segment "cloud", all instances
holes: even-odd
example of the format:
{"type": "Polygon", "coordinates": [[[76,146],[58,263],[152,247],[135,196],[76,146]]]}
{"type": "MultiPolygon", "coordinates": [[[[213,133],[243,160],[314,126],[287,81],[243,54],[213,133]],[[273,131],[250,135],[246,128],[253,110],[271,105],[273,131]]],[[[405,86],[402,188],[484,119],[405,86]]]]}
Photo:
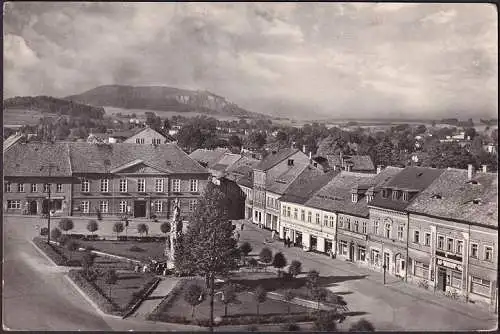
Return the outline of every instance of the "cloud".
{"type": "Polygon", "coordinates": [[[275,112],[301,114],[306,118],[313,111],[326,116],[366,116],[396,113],[411,117],[496,115],[498,108],[498,59],[496,7],[483,4],[327,3],[130,3],[96,2],[64,3],[10,2],[4,9],[4,95],[46,95],[63,96],[84,91],[103,84],[168,85],[196,89],[208,89],[258,112],[275,112]]]}

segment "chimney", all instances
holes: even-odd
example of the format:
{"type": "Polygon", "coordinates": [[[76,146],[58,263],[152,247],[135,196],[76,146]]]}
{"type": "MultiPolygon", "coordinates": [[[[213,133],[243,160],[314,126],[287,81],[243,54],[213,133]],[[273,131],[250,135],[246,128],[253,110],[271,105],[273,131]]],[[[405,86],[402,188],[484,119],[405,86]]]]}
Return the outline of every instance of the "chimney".
{"type": "Polygon", "coordinates": [[[468,164],[468,180],[470,181],[472,179],[474,172],[474,168],[472,164],[468,164]]]}
{"type": "Polygon", "coordinates": [[[379,174],[381,173],[383,166],[384,165],[377,165],[377,168],[376,173],[379,174]]]}
{"type": "Polygon", "coordinates": [[[485,164],[483,165],[482,166],[482,171],[483,173],[487,173],[488,172],[487,167],[487,165],[485,164]]]}
{"type": "Polygon", "coordinates": [[[303,145],[302,148],[303,153],[306,153],[306,145],[303,145]]]}

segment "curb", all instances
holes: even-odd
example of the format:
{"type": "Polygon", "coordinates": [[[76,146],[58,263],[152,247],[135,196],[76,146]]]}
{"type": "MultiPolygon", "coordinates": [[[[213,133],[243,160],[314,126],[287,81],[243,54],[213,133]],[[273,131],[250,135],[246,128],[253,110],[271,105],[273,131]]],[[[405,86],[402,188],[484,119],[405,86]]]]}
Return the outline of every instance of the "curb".
{"type": "Polygon", "coordinates": [[[102,316],[111,317],[117,319],[122,319],[122,317],[108,314],[103,312],[87,295],[84,291],[80,289],[80,288],[68,275],[64,275],[64,276],[77,291],[83,296],[86,301],[90,303],[92,307],[96,310],[98,314],[102,316]]]}
{"type": "Polygon", "coordinates": [[[59,266],[41,249],[31,240],[30,241],[30,242],[37,251],[43,255],[46,259],[48,259],[51,264],[56,267],[62,267],[60,266],[59,266]]]}

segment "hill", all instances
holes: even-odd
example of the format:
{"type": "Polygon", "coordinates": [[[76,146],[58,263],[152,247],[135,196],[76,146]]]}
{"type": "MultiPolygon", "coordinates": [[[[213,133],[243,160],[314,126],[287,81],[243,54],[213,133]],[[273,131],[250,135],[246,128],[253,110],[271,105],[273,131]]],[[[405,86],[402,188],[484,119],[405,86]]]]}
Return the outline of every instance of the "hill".
{"type": "Polygon", "coordinates": [[[108,85],[97,87],[81,94],[67,96],[66,99],[78,102],[99,106],[104,106],[128,109],[144,109],[162,111],[185,112],[198,112],[206,114],[220,114],[244,117],[265,117],[264,115],[251,112],[244,109],[222,97],[207,91],[195,91],[162,86],[139,86],[108,85]]]}
{"type": "Polygon", "coordinates": [[[105,112],[104,108],[84,104],[73,101],[47,96],[37,96],[33,97],[29,96],[25,96],[21,97],[17,96],[18,97],[9,98],[3,101],[3,105],[4,115],[9,113],[14,114],[18,112],[29,110],[32,113],[44,113],[66,115],[77,117],[86,117],[96,119],[102,119],[105,112]]]}

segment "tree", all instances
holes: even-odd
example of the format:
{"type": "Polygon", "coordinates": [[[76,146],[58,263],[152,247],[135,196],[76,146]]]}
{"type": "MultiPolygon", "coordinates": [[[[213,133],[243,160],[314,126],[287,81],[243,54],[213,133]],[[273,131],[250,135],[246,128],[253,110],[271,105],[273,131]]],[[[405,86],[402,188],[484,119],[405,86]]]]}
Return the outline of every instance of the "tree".
{"type": "Polygon", "coordinates": [[[236,287],[232,284],[225,284],[223,288],[223,297],[222,301],[224,305],[224,315],[227,316],[227,313],[228,305],[237,301],[236,287]]]}
{"type": "Polygon", "coordinates": [[[416,127],[415,132],[416,135],[425,133],[426,131],[427,130],[425,125],[421,124],[416,127]]]}
{"type": "Polygon", "coordinates": [[[315,321],[314,322],[314,328],[316,331],[320,331],[333,332],[337,331],[337,326],[336,322],[339,318],[339,314],[335,311],[320,311],[315,321]]]}
{"type": "Polygon", "coordinates": [[[184,295],[184,299],[188,304],[192,306],[192,313],[191,317],[194,318],[195,307],[201,303],[204,299],[204,293],[203,288],[196,284],[190,284],[185,291],[184,295]]]}
{"type": "Polygon", "coordinates": [[[171,230],[171,226],[169,222],[165,222],[161,224],[160,228],[161,232],[165,234],[170,232],[171,230]]]}
{"type": "Polygon", "coordinates": [[[71,262],[72,257],[72,253],[75,251],[79,248],[79,244],[74,240],[69,240],[71,241],[67,242],[66,247],[69,252],[69,259],[71,262]]]}
{"type": "Polygon", "coordinates": [[[236,135],[231,135],[228,140],[228,144],[231,146],[236,147],[240,147],[242,146],[242,142],[240,137],[236,135]]]}
{"type": "Polygon", "coordinates": [[[257,316],[259,316],[259,310],[260,304],[266,301],[267,297],[267,293],[263,287],[262,286],[258,286],[255,291],[254,294],[254,299],[256,303],[257,309],[257,316]]]}
{"type": "Polygon", "coordinates": [[[269,248],[265,247],[261,250],[261,251],[259,255],[260,260],[265,263],[269,263],[271,262],[273,257],[272,256],[272,252],[269,248]]]}
{"type": "Polygon", "coordinates": [[[145,223],[141,223],[137,225],[137,230],[140,235],[143,236],[143,234],[148,234],[148,227],[145,223]]]}
{"type": "Polygon", "coordinates": [[[464,132],[465,132],[465,138],[468,139],[473,140],[477,134],[475,128],[471,127],[470,128],[466,128],[464,132]]]}
{"type": "Polygon", "coordinates": [[[291,306],[291,302],[295,297],[296,295],[294,291],[290,289],[287,289],[284,294],[284,299],[288,304],[288,314],[290,314],[290,308],[291,310],[290,304],[291,306]]]}
{"type": "Polygon", "coordinates": [[[56,227],[51,230],[51,239],[57,241],[59,240],[62,235],[62,234],[61,230],[56,227]]]}
{"type": "Polygon", "coordinates": [[[290,274],[294,277],[301,273],[302,269],[301,262],[297,260],[293,260],[290,265],[288,269],[289,274],[290,274]]]}
{"type": "Polygon", "coordinates": [[[89,270],[90,271],[93,266],[95,258],[95,255],[93,254],[89,251],[85,251],[83,256],[82,259],[82,268],[85,274],[88,274],[89,270]]]}
{"type": "Polygon", "coordinates": [[[118,278],[118,276],[115,269],[108,269],[110,270],[106,271],[104,279],[106,284],[110,285],[109,286],[109,295],[111,299],[112,288],[112,284],[113,285],[117,284],[118,278]]]}
{"type": "Polygon", "coordinates": [[[274,267],[278,269],[278,277],[279,277],[281,273],[281,269],[285,267],[287,265],[287,261],[283,253],[279,252],[274,255],[274,256],[272,264],[274,267]]]}
{"type": "Polygon", "coordinates": [[[327,291],[325,288],[315,287],[317,288],[313,288],[311,292],[313,298],[317,303],[317,307],[319,311],[320,308],[320,302],[325,301],[327,296],[327,291]]]}
{"type": "Polygon", "coordinates": [[[87,225],[87,230],[93,234],[98,230],[98,223],[94,220],[90,220],[87,225]]]}
{"type": "Polygon", "coordinates": [[[209,291],[210,301],[210,328],[213,332],[215,281],[216,276],[226,277],[230,271],[237,268],[239,256],[236,239],[234,237],[232,222],[227,217],[229,199],[214,183],[208,183],[203,194],[200,198],[196,207],[190,218],[190,223],[185,234],[180,234],[175,245],[176,256],[174,261],[177,271],[196,274],[203,276],[209,291]]]}
{"type": "Polygon", "coordinates": [[[254,258],[250,258],[248,262],[248,263],[253,270],[255,271],[255,269],[257,266],[258,265],[258,261],[254,258]]]}
{"type": "Polygon", "coordinates": [[[286,142],[288,139],[287,133],[283,131],[281,131],[281,130],[277,132],[276,139],[279,141],[286,142]]]}
{"type": "Polygon", "coordinates": [[[241,253],[244,257],[244,261],[246,262],[246,258],[252,250],[252,248],[249,242],[244,242],[239,248],[241,253]]]}
{"type": "Polygon", "coordinates": [[[358,321],[352,324],[349,329],[349,332],[374,332],[375,330],[375,328],[372,323],[367,320],[363,318],[358,321]]]}
{"type": "Polygon", "coordinates": [[[248,146],[252,147],[250,148],[258,149],[262,148],[266,143],[266,137],[264,133],[260,132],[252,132],[249,136],[247,140],[248,142],[248,146]]]}
{"type": "Polygon", "coordinates": [[[307,275],[306,281],[306,285],[309,292],[312,295],[314,289],[318,288],[319,280],[319,272],[315,270],[310,270],[307,275]]]}
{"type": "Polygon", "coordinates": [[[74,228],[74,224],[72,220],[68,218],[64,218],[59,221],[59,228],[65,232],[66,233],[74,228]]]}
{"type": "Polygon", "coordinates": [[[165,118],[163,122],[163,128],[166,132],[167,131],[171,129],[171,125],[169,119],[167,118],[165,118]]]}
{"type": "Polygon", "coordinates": [[[114,231],[117,235],[117,239],[118,237],[118,235],[124,231],[124,224],[121,222],[116,222],[113,226],[113,233],[114,231]]]}

